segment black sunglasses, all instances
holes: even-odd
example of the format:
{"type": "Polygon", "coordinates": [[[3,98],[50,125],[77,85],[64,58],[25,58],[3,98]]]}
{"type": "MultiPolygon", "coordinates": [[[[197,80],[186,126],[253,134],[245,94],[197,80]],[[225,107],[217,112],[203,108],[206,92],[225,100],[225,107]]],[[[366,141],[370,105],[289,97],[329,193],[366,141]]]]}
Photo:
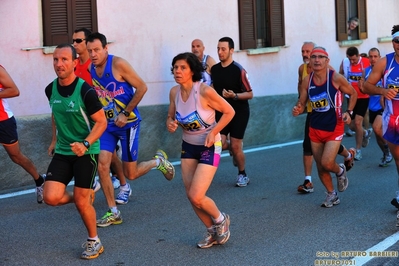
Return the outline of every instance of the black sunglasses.
{"type": "Polygon", "coordinates": [[[399,42],[399,38],[395,38],[392,40],[393,42],[398,44],[399,42]]]}
{"type": "Polygon", "coordinates": [[[86,39],[80,38],[78,39],[73,39],[73,44],[75,42],[79,44],[80,43],[81,43],[86,39]]]}

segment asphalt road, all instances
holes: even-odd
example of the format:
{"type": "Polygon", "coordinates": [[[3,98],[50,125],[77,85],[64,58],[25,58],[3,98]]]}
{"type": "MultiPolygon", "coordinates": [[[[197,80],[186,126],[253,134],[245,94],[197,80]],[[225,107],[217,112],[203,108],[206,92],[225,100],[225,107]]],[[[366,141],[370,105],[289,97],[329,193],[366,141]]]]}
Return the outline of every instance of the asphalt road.
{"type": "MultiPolygon", "coordinates": [[[[166,181],[160,172],[154,170],[137,180],[130,182],[133,192],[130,203],[119,207],[125,220],[122,224],[98,229],[99,235],[105,248],[104,253],[94,260],[86,261],[79,259],[87,234],[74,205],[55,207],[37,204],[33,193],[20,196],[0,199],[1,220],[0,255],[0,265],[193,265],[368,265],[399,265],[397,254],[399,247],[395,240],[386,247],[373,247],[396,233],[396,210],[389,202],[395,194],[398,182],[396,169],[393,163],[385,168],[377,167],[381,153],[378,149],[373,135],[369,146],[363,150],[363,157],[348,174],[349,184],[347,191],[339,194],[342,203],[330,209],[319,207],[325,197],[324,188],[318,178],[315,165],[313,171],[314,193],[303,195],[296,192],[297,186],[303,182],[302,147],[299,143],[278,147],[246,147],[247,171],[251,181],[249,186],[242,188],[234,187],[236,172],[229,156],[223,157],[218,171],[208,194],[223,212],[231,216],[231,238],[226,244],[203,250],[196,248],[196,242],[205,235],[205,229],[194,213],[185,195],[180,172],[180,166],[176,165],[176,178],[170,182],[166,181]],[[395,252],[381,254],[365,264],[361,260],[370,249],[376,252],[387,250],[395,252]],[[380,257],[389,254],[394,257],[380,257]]],[[[99,218],[107,210],[103,194],[99,190],[94,204],[99,218]]],[[[353,146],[354,138],[345,138],[343,143],[348,147],[353,146]]]]}

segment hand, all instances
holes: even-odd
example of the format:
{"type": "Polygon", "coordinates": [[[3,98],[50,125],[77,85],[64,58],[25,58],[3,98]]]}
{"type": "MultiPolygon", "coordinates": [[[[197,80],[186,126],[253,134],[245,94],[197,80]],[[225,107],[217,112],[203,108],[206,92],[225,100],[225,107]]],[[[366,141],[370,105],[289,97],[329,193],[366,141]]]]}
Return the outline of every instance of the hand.
{"type": "Polygon", "coordinates": [[[384,89],[382,95],[384,97],[389,100],[391,100],[396,97],[396,96],[398,92],[397,93],[396,89],[384,89]]]}
{"type": "Polygon", "coordinates": [[[178,127],[178,123],[176,119],[172,120],[174,119],[169,119],[169,122],[167,124],[167,130],[171,133],[175,132],[176,131],[178,127]]]}
{"type": "Polygon", "coordinates": [[[363,91],[363,87],[364,81],[362,77],[358,82],[358,87],[361,92],[364,93],[363,91]]]}
{"type": "Polygon", "coordinates": [[[298,116],[299,114],[303,113],[304,109],[304,107],[299,101],[295,107],[294,105],[292,112],[293,116],[298,116]]]}
{"type": "Polygon", "coordinates": [[[120,127],[120,128],[125,126],[127,123],[127,119],[128,119],[124,114],[120,113],[119,113],[117,117],[115,118],[114,122],[116,126],[120,127]]]}
{"type": "Polygon", "coordinates": [[[55,143],[52,142],[49,147],[47,153],[48,151],[48,155],[52,157],[54,155],[55,147],[55,143]]]}
{"type": "Polygon", "coordinates": [[[236,93],[231,90],[229,90],[223,89],[222,92],[222,96],[225,98],[234,98],[236,93]]]}
{"type": "Polygon", "coordinates": [[[215,137],[213,133],[211,132],[209,133],[208,134],[205,140],[204,146],[209,147],[213,146],[215,142],[215,137]]]}
{"type": "Polygon", "coordinates": [[[85,147],[83,143],[79,142],[75,142],[70,144],[71,148],[72,151],[79,157],[83,156],[88,149],[85,147]]]}
{"type": "Polygon", "coordinates": [[[345,112],[342,117],[342,118],[345,123],[349,125],[351,122],[351,117],[349,113],[347,112],[345,112]]]}

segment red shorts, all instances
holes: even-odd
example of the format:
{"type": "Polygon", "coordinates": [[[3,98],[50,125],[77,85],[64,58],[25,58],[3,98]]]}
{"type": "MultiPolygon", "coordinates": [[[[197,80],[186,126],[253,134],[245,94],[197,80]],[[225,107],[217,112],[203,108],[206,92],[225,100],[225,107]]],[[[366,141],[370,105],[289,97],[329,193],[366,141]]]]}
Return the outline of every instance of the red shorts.
{"type": "Polygon", "coordinates": [[[309,135],[310,139],[312,142],[321,143],[325,143],[329,141],[341,141],[343,137],[344,133],[344,130],[336,130],[332,132],[315,129],[311,127],[310,127],[309,131],[309,135]]]}

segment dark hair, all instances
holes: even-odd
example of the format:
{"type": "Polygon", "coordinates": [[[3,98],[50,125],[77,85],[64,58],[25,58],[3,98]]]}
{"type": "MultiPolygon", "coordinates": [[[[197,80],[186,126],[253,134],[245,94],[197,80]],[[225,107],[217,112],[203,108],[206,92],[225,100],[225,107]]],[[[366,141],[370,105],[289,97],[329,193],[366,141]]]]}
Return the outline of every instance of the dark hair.
{"type": "Polygon", "coordinates": [[[107,44],[107,40],[105,36],[105,35],[102,34],[98,32],[93,32],[95,33],[91,33],[86,39],[86,43],[91,42],[92,42],[97,39],[100,40],[101,44],[104,49],[107,44]]]}
{"type": "Polygon", "coordinates": [[[201,62],[198,59],[196,55],[190,52],[184,52],[186,53],[181,53],[174,57],[172,61],[172,65],[171,69],[172,75],[173,73],[175,63],[179,60],[185,60],[189,66],[191,71],[193,72],[192,81],[195,82],[200,81],[202,78],[202,72],[204,71],[204,67],[203,67],[201,62]]]}
{"type": "Polygon", "coordinates": [[[378,48],[374,47],[370,49],[369,52],[370,53],[372,51],[377,51],[379,56],[380,54],[380,52],[378,48]]]}
{"type": "Polygon", "coordinates": [[[228,42],[229,49],[234,49],[234,41],[229,37],[224,37],[220,39],[219,38],[219,42],[228,42]]]}
{"type": "Polygon", "coordinates": [[[394,25],[392,28],[391,35],[392,35],[399,31],[399,25],[394,25]]]}
{"type": "Polygon", "coordinates": [[[84,32],[85,37],[87,40],[87,37],[92,33],[89,29],[82,27],[84,28],[79,28],[74,30],[74,33],[83,32],[84,32]]]}
{"type": "Polygon", "coordinates": [[[66,48],[70,48],[72,53],[72,58],[73,60],[77,59],[77,53],[75,49],[72,45],[67,43],[62,43],[64,44],[60,44],[56,46],[56,49],[66,48]]]}
{"type": "Polygon", "coordinates": [[[349,47],[346,52],[347,56],[351,56],[350,57],[355,55],[358,56],[359,54],[359,52],[357,48],[355,47],[349,47]]]}

